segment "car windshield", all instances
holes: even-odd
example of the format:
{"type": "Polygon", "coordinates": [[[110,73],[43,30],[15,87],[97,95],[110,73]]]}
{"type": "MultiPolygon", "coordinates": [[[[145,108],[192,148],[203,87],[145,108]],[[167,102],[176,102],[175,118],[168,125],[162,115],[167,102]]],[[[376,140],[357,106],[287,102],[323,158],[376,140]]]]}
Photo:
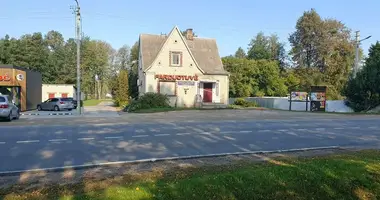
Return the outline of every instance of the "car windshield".
{"type": "Polygon", "coordinates": [[[0,102],[6,102],[6,99],[4,97],[0,97],[0,102]]]}

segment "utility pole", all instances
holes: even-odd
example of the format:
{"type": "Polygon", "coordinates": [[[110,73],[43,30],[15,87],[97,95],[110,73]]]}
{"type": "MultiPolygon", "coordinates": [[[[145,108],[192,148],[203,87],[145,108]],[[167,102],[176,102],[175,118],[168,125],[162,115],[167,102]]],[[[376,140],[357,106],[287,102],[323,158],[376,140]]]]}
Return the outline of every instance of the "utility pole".
{"type": "Polygon", "coordinates": [[[360,31],[356,31],[355,34],[355,60],[353,72],[354,77],[356,77],[357,71],[358,73],[359,57],[359,52],[360,36],[360,31]]]}
{"type": "Polygon", "coordinates": [[[355,38],[355,60],[353,72],[354,77],[356,77],[356,75],[359,70],[359,50],[361,42],[370,38],[371,38],[371,35],[361,40],[360,39],[360,31],[356,31],[355,38]]]}
{"type": "Polygon", "coordinates": [[[76,30],[77,48],[77,101],[79,104],[79,106],[77,108],[78,115],[81,115],[82,111],[82,107],[81,100],[82,102],[81,93],[81,86],[80,61],[80,52],[81,34],[81,19],[80,8],[78,0],[75,0],[77,5],[75,9],[76,23],[76,30]]]}

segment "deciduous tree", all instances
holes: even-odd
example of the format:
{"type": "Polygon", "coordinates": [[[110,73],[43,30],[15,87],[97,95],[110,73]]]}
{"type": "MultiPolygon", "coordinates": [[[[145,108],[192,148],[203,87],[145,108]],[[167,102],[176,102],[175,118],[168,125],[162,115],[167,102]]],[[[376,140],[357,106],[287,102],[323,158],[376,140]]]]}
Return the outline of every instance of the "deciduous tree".
{"type": "Polygon", "coordinates": [[[296,26],[296,31],[292,33],[289,39],[292,48],[291,53],[292,59],[296,68],[296,72],[301,80],[300,84],[302,89],[308,91],[311,85],[324,85],[328,86],[328,92],[327,97],[330,99],[342,99],[341,92],[346,82],[353,64],[354,56],[354,46],[351,37],[351,31],[341,22],[334,19],[322,19],[318,13],[313,9],[305,12],[298,20],[296,26]]]}
{"type": "Polygon", "coordinates": [[[244,48],[239,47],[235,53],[234,57],[235,56],[237,58],[246,58],[247,56],[244,50],[242,49],[244,48]]]}

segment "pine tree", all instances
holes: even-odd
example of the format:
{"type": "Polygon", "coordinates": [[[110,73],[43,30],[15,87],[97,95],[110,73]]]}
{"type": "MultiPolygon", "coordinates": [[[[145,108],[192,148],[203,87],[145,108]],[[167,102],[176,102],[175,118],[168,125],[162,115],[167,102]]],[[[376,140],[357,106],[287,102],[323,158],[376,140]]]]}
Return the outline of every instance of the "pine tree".
{"type": "Polygon", "coordinates": [[[380,51],[380,44],[378,41],[376,44],[371,46],[369,50],[369,56],[365,63],[365,65],[362,70],[358,73],[355,78],[350,78],[344,90],[344,94],[347,98],[347,104],[357,112],[362,111],[367,111],[380,105],[380,51]]]}

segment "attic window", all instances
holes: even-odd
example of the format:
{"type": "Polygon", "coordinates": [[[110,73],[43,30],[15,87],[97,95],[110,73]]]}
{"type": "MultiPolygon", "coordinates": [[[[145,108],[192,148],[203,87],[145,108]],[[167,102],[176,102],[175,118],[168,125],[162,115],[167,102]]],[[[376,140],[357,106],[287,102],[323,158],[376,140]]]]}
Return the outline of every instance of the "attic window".
{"type": "Polygon", "coordinates": [[[176,43],[177,43],[177,40],[173,41],[176,43]]]}
{"type": "Polygon", "coordinates": [[[180,52],[170,52],[170,65],[173,66],[177,66],[177,67],[182,65],[182,53],[180,52]]]}

